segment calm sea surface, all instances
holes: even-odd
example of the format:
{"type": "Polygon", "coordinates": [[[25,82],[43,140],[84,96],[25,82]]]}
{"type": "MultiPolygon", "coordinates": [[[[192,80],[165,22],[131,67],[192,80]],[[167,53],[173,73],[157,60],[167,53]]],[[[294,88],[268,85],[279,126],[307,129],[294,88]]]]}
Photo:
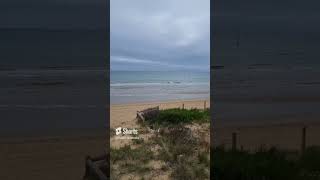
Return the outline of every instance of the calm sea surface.
{"type": "Polygon", "coordinates": [[[107,74],[103,66],[105,54],[105,31],[101,30],[59,30],[37,29],[0,29],[0,103],[0,136],[5,135],[26,135],[37,134],[35,135],[56,134],[74,132],[81,133],[85,131],[105,131],[106,120],[107,88],[105,82],[107,74]]]}
{"type": "Polygon", "coordinates": [[[170,72],[162,72],[134,71],[112,71],[111,73],[110,96],[111,104],[128,103],[144,102],[161,101],[178,100],[197,99],[202,99],[209,98],[210,94],[210,72],[184,72],[180,71],[170,72]]]}

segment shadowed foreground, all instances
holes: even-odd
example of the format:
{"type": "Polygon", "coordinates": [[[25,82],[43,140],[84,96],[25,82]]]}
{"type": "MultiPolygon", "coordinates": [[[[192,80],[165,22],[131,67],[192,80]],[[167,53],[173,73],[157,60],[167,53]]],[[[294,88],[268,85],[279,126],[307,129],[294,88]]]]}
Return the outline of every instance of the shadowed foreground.
{"type": "Polygon", "coordinates": [[[0,139],[0,170],[0,179],[12,180],[23,179],[43,180],[44,179],[48,180],[67,179],[71,180],[75,179],[77,180],[82,179],[85,172],[85,158],[87,155],[94,156],[104,154],[104,149],[105,135],[87,135],[85,136],[70,136],[26,138],[14,138],[0,139]]]}

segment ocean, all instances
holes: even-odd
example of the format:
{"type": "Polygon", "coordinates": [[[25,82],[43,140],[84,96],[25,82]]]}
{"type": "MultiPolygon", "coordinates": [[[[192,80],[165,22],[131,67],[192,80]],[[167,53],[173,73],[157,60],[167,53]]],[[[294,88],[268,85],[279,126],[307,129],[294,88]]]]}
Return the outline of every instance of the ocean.
{"type": "Polygon", "coordinates": [[[214,110],[213,121],[218,124],[233,125],[243,125],[247,124],[256,125],[268,123],[275,124],[281,123],[298,122],[305,123],[317,121],[320,114],[319,110],[320,104],[320,66],[317,64],[300,64],[296,63],[280,64],[269,62],[269,64],[252,64],[243,62],[243,64],[234,66],[228,65],[216,69],[212,69],[211,80],[212,78],[212,94],[214,101],[214,110]]]}
{"type": "Polygon", "coordinates": [[[56,69],[32,69],[4,70],[0,71],[0,79],[1,83],[0,94],[0,112],[1,116],[0,121],[1,125],[0,129],[1,135],[8,134],[24,134],[28,135],[37,134],[58,134],[63,132],[67,132],[102,131],[105,129],[106,107],[107,89],[105,85],[105,70],[91,68],[77,69],[56,69]]]}
{"type": "MultiPolygon", "coordinates": [[[[215,124],[246,125],[290,123],[293,122],[307,123],[310,121],[319,121],[320,111],[320,65],[319,61],[320,55],[319,50],[320,40],[318,24],[313,22],[316,18],[312,15],[301,18],[297,18],[295,13],[289,13],[287,8],[293,8],[286,5],[274,7],[270,1],[261,2],[261,4],[254,4],[250,1],[246,2],[242,2],[236,6],[225,6],[217,3],[216,10],[221,12],[214,15],[214,30],[212,50],[211,73],[213,104],[213,120],[215,124]],[[253,12],[246,9],[248,3],[254,5],[253,12]],[[278,13],[285,13],[287,18],[282,18],[278,13]],[[265,8],[266,4],[272,11],[265,8]],[[262,15],[259,13],[267,13],[262,15]],[[223,16],[227,14],[231,16],[223,16]],[[249,15],[246,13],[253,13],[249,15]]],[[[299,12],[305,4],[304,2],[299,7],[299,12]]],[[[227,4],[227,0],[219,2],[227,4]]]]}
{"type": "Polygon", "coordinates": [[[34,135],[58,134],[66,132],[74,132],[81,133],[85,131],[101,131],[105,132],[106,120],[107,92],[108,90],[105,83],[108,75],[106,71],[105,61],[106,35],[105,31],[101,30],[92,31],[88,30],[59,30],[37,29],[0,29],[0,47],[1,51],[0,56],[0,127],[0,135],[34,135]]]}
{"type": "Polygon", "coordinates": [[[111,104],[134,103],[145,102],[168,101],[182,100],[197,99],[208,99],[210,95],[210,73],[208,72],[165,71],[111,71],[110,78],[111,78],[110,91],[110,100],[111,104]]]}

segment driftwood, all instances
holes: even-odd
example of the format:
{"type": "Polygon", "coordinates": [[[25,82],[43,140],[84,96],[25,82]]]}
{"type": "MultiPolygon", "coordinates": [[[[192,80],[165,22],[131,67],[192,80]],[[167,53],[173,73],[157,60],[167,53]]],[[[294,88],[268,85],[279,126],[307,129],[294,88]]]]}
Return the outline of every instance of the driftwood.
{"type": "Polygon", "coordinates": [[[137,119],[143,122],[147,119],[150,119],[155,117],[158,116],[159,112],[160,112],[159,107],[158,105],[157,107],[149,108],[141,111],[137,111],[137,119]]]}

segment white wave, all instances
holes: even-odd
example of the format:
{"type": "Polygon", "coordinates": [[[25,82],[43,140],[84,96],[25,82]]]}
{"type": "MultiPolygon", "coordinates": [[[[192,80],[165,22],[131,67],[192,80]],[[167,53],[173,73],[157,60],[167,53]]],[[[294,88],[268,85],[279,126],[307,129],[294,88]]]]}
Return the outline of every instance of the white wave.
{"type": "Polygon", "coordinates": [[[169,82],[155,83],[112,83],[111,82],[110,87],[122,87],[139,86],[155,86],[172,85],[177,85],[175,86],[180,85],[209,85],[209,82],[185,82],[171,81],[167,81],[169,82]]]}

